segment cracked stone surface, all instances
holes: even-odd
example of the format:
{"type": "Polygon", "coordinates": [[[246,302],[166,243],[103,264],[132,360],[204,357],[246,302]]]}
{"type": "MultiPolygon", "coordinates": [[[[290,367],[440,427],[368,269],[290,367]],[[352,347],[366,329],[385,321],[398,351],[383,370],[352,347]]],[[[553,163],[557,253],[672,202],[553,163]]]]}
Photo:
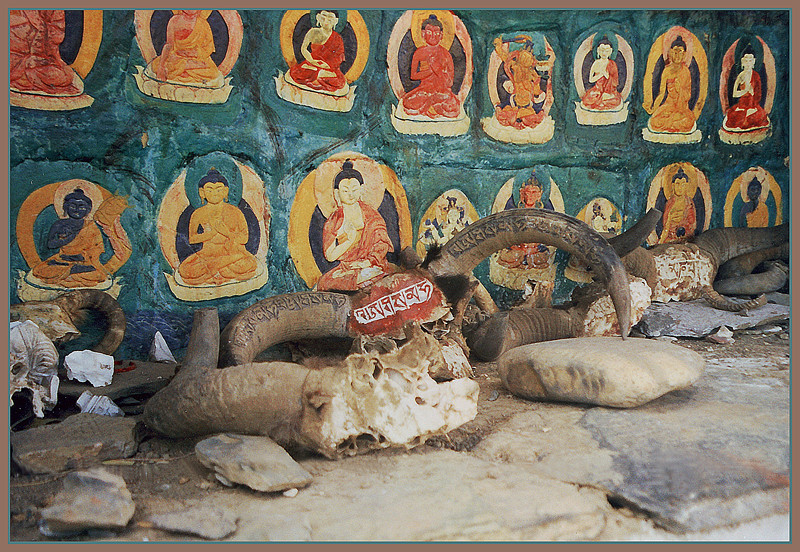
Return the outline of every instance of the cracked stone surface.
{"type": "Polygon", "coordinates": [[[704,337],[723,325],[733,330],[744,329],[790,319],[790,306],[769,303],[743,314],[712,308],[704,299],[694,301],[661,303],[654,302],[647,309],[636,327],[645,335],[649,337],[667,336],[682,337],[704,337]]]}

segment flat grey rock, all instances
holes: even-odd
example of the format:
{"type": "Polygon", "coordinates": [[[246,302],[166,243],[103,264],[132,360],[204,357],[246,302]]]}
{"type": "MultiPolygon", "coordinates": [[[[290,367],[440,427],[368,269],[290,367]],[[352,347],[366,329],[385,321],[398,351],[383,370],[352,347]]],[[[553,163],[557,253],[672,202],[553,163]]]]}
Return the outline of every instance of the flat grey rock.
{"type": "Polygon", "coordinates": [[[169,512],[150,515],[149,520],[158,528],[173,532],[197,535],[205,539],[214,540],[225,538],[236,530],[237,516],[229,511],[209,506],[202,505],[169,512]]]}
{"type": "Polygon", "coordinates": [[[59,394],[64,396],[77,397],[88,390],[94,395],[106,395],[112,400],[138,395],[152,395],[169,383],[176,371],[176,364],[137,361],[123,361],[116,367],[129,368],[133,362],[133,370],[115,372],[109,385],[102,387],[93,387],[89,384],[72,381],[62,382],[59,388],[59,394]]]}
{"type": "Polygon", "coordinates": [[[113,417],[89,413],[80,413],[68,417],[62,422],[11,433],[12,457],[22,469],[32,473],[54,473],[87,467],[109,459],[127,458],[134,455],[138,447],[135,432],[136,420],[122,417],[113,417]]]}
{"type": "Polygon", "coordinates": [[[284,449],[267,437],[240,435],[225,433],[197,442],[195,449],[196,456],[203,465],[214,470],[215,474],[220,481],[228,485],[239,483],[258,491],[273,492],[305,487],[311,483],[313,477],[290,457],[284,449]]]}
{"type": "Polygon", "coordinates": [[[632,407],[641,405],[671,391],[689,386],[701,376],[705,362],[699,354],[679,345],[641,338],[583,337],[549,341],[517,347],[504,353],[498,361],[498,370],[504,386],[517,396],[535,400],[550,400],[620,407],[632,407]]]}
{"type": "Polygon", "coordinates": [[[652,303],[645,312],[636,328],[648,337],[668,336],[681,337],[705,337],[723,325],[733,330],[738,330],[789,319],[790,311],[789,306],[769,303],[743,314],[712,308],[704,299],[694,301],[661,303],[652,303]]]}
{"type": "Polygon", "coordinates": [[[41,510],[40,530],[43,534],[53,537],[67,536],[90,529],[104,529],[119,530],[124,529],[134,514],[135,506],[124,479],[101,468],[95,468],[90,470],[70,473],[65,477],[62,490],[54,497],[49,506],[41,510]]]}

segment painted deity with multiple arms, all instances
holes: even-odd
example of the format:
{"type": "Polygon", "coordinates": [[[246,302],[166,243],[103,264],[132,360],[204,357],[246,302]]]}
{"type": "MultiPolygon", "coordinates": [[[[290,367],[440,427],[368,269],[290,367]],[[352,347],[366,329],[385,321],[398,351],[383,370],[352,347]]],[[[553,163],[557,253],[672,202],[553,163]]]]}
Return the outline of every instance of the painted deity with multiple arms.
{"type": "Polygon", "coordinates": [[[200,250],[188,256],[178,267],[177,272],[185,284],[193,286],[202,285],[217,285],[233,281],[246,281],[256,274],[257,262],[255,256],[246,250],[245,245],[248,240],[248,229],[245,217],[241,210],[227,202],[229,186],[225,177],[213,168],[198,182],[200,199],[205,203],[192,213],[189,224],[189,244],[203,244],[200,250]]]}
{"type": "Polygon", "coordinates": [[[315,90],[326,91],[333,91],[341,89],[347,85],[346,79],[340,67],[345,59],[345,51],[343,39],[334,29],[339,20],[336,12],[325,10],[320,10],[316,17],[317,26],[313,27],[306,33],[300,49],[304,59],[290,68],[289,75],[296,84],[303,85],[315,90]]]}
{"type": "Polygon", "coordinates": [[[334,196],[337,207],[323,226],[322,238],[324,256],[330,263],[338,260],[339,264],[321,276],[316,285],[317,290],[356,290],[366,287],[393,271],[385,256],[394,249],[388,234],[385,221],[377,210],[362,200],[364,181],[360,172],[354,168],[352,162],[345,161],[341,169],[334,179],[334,196]]]}
{"type": "Polygon", "coordinates": [[[538,60],[533,50],[533,44],[530,37],[524,35],[515,38],[513,42],[522,42],[523,46],[518,49],[509,50],[503,47],[503,40],[499,37],[494,39],[495,52],[504,63],[505,72],[508,78],[506,90],[510,93],[508,105],[495,106],[495,113],[498,121],[502,125],[521,129],[526,127],[532,128],[539,124],[547,115],[544,109],[544,105],[547,98],[547,84],[550,77],[549,73],[545,70],[540,71],[536,65],[543,60],[538,60]]]}

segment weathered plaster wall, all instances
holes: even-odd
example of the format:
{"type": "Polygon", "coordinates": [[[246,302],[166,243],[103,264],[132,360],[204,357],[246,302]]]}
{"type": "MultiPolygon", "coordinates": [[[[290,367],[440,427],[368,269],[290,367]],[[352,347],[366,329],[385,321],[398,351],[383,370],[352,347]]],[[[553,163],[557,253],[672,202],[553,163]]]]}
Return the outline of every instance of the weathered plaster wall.
{"type": "MultiPolygon", "coordinates": [[[[711,227],[723,226],[725,197],[735,178],[751,167],[761,166],[774,177],[783,193],[783,219],[788,219],[789,169],[789,11],[456,10],[471,36],[474,68],[472,88],[463,106],[472,121],[468,133],[454,137],[400,134],[391,125],[388,113],[396,102],[387,77],[387,43],[402,10],[361,10],[370,37],[369,58],[358,81],[354,107],[347,113],[328,112],[289,103],[276,95],[274,76],[287,68],[280,49],[281,10],[242,10],[243,36],[240,56],[230,75],[234,89],[227,103],[219,105],[179,104],[141,95],[133,79],[134,65],[144,64],[136,42],[133,11],[104,11],[102,37],[95,63],[84,80],[86,92],[94,98],[92,106],[72,111],[48,111],[10,107],[10,276],[13,284],[29,267],[21,255],[15,226],[22,202],[41,186],[74,178],[86,179],[118,195],[126,195],[129,207],[119,218],[131,241],[132,255],[116,274],[123,282],[118,298],[130,319],[131,336],[160,328],[174,348],[180,348],[191,310],[204,306],[219,307],[224,319],[263,297],[307,289],[289,253],[287,228],[296,189],[306,176],[333,153],[353,150],[394,170],[405,190],[415,236],[424,212],[441,193],[453,187],[464,192],[481,216],[489,214],[500,186],[520,171],[543,165],[559,185],[566,213],[575,215],[593,196],[605,196],[621,209],[626,229],[644,213],[649,185],[659,170],[672,163],[689,162],[707,175],[713,203],[711,227]],[[199,302],[180,301],[171,292],[163,275],[170,270],[159,246],[156,219],[166,191],[193,158],[214,151],[225,152],[254,169],[263,184],[271,211],[267,260],[269,279],[262,288],[243,295],[199,302]],[[556,56],[553,79],[554,138],[543,144],[516,145],[498,142],[485,135],[479,120],[494,112],[485,81],[493,37],[520,29],[544,33],[556,56]],[[648,120],[642,104],[647,55],[655,39],[675,24],[687,28],[699,38],[707,56],[709,77],[706,104],[697,123],[703,139],[695,144],[670,145],[643,141],[641,130],[648,120]],[[724,115],[719,100],[719,77],[725,52],[745,30],[761,37],[773,52],[776,69],[776,93],[771,113],[772,135],[756,145],[723,144],[717,133],[724,115]],[[613,29],[631,44],[635,60],[629,117],[624,123],[602,127],[578,126],[572,107],[577,98],[571,69],[576,50],[587,35],[602,27],[613,29]]],[[[486,261],[475,272],[500,301],[512,300],[516,293],[489,283],[486,261]]],[[[562,278],[566,258],[560,255],[555,298],[564,298],[574,284],[562,278]]],[[[56,214],[41,213],[33,237],[41,245],[56,214]]],[[[128,342],[129,353],[140,354],[146,339],[128,342]]],[[[12,283],[11,303],[20,301],[12,283]]]]}

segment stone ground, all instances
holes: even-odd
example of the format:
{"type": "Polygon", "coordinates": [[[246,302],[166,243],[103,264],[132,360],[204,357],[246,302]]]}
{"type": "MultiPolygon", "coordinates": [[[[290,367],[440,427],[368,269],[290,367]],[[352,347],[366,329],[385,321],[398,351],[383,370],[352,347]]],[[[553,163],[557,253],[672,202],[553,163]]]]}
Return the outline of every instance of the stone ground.
{"type": "MultiPolygon", "coordinates": [[[[789,540],[790,410],[789,406],[790,360],[788,320],[734,332],[734,343],[714,343],[700,339],[679,338],[674,343],[697,351],[707,360],[706,372],[693,387],[670,393],[639,408],[623,409],[527,401],[510,395],[501,385],[494,363],[475,364],[475,377],[481,388],[477,419],[414,450],[386,450],[335,461],[313,456],[294,456],[314,480],[294,496],[224,486],[194,456],[195,440],[174,441],[154,436],[145,437],[132,458],[103,461],[106,470],[124,478],[137,509],[124,531],[89,533],[69,540],[118,541],[199,541],[199,537],[155,528],[149,516],[193,508],[218,512],[237,528],[223,540],[244,541],[448,541],[452,540],[495,541],[700,541],[704,540],[781,541],[789,540]]],[[[27,475],[12,472],[10,483],[10,538],[11,542],[49,540],[36,527],[41,511],[61,488],[64,475],[27,475]]],[[[209,515],[207,524],[219,522],[209,515]]]]}

